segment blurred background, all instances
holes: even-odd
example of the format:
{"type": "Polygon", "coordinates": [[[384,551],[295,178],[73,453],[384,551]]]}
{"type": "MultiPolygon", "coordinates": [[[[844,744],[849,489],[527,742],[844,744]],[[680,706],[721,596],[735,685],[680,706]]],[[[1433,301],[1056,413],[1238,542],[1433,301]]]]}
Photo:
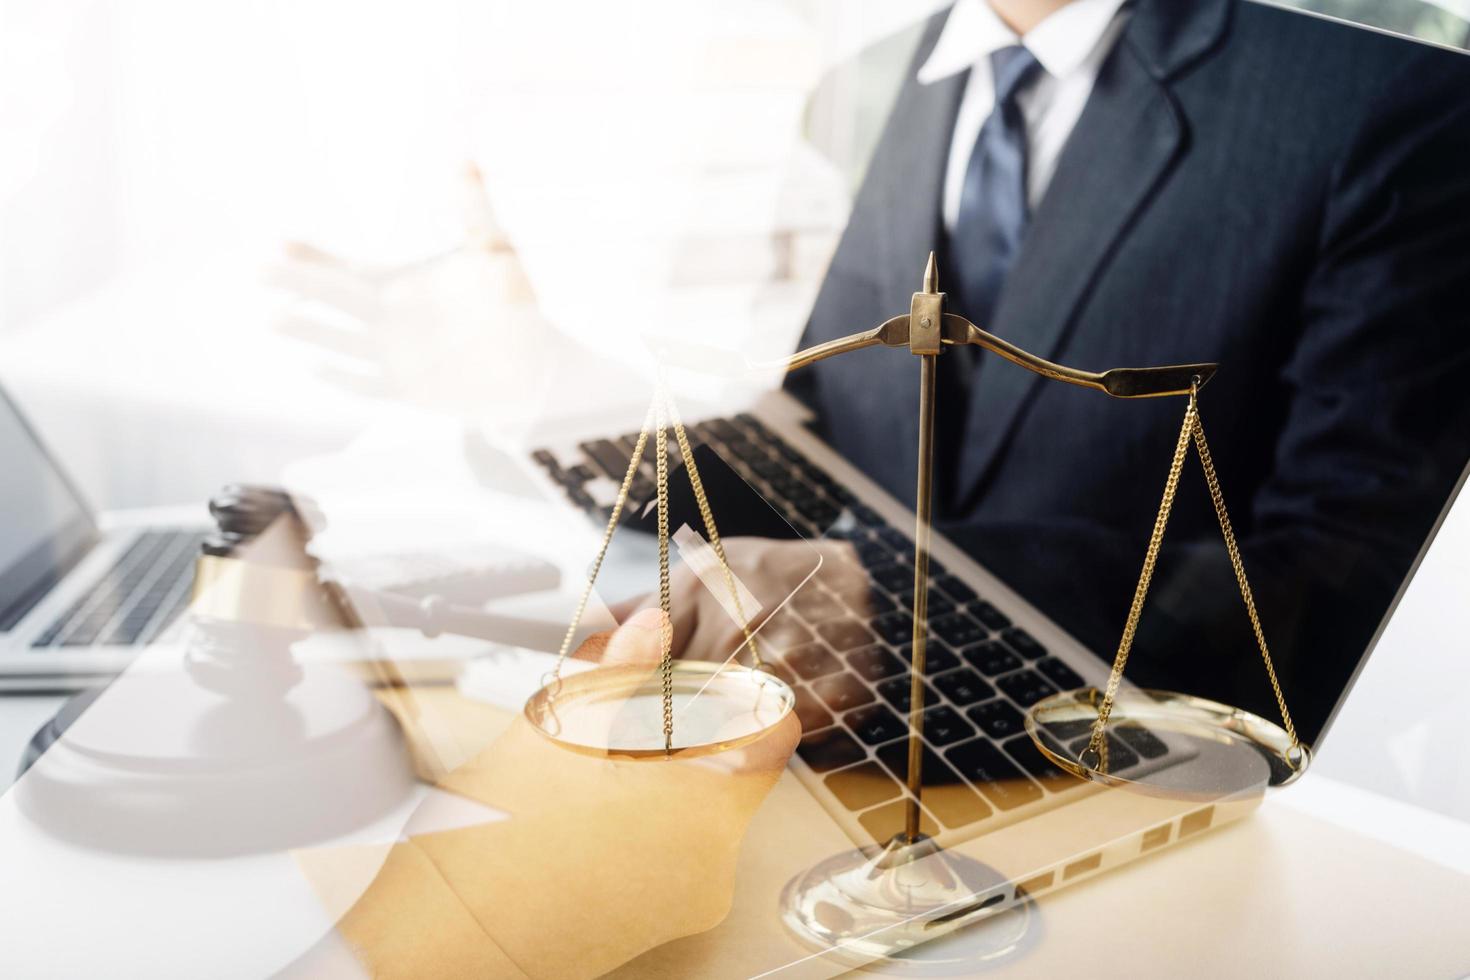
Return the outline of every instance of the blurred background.
{"type": "MultiPolygon", "coordinates": [[[[431,351],[461,361],[462,383],[502,386],[545,337],[567,338],[609,366],[607,385],[640,329],[735,351],[781,353],[796,341],[908,54],[905,29],[944,4],[929,0],[664,0],[620,4],[437,0],[367,4],[330,0],[219,5],[171,0],[0,0],[0,379],[99,509],[202,501],[228,480],[276,481],[288,463],[342,448],[379,420],[409,410],[452,415],[455,407],[413,397],[438,382],[392,383],[393,351],[431,351]],[[473,268],[455,264],[469,243],[493,249],[503,289],[537,314],[517,327],[521,348],[486,341],[473,268]]],[[[1354,757],[1358,782],[1446,813],[1470,816],[1470,780],[1448,777],[1429,752],[1440,728],[1402,719],[1420,681],[1395,683],[1394,655],[1449,663],[1463,654],[1435,638],[1470,635],[1470,516],[1462,504],[1426,560],[1434,584],[1410,595],[1368,671],[1382,676],[1351,708],[1367,720],[1354,757]]],[[[1456,48],[1470,44],[1470,0],[1300,0],[1295,6],[1456,48]]],[[[536,415],[595,400],[605,379],[595,374],[542,392],[536,415]],[[593,389],[579,404],[566,388],[593,389]]]]}

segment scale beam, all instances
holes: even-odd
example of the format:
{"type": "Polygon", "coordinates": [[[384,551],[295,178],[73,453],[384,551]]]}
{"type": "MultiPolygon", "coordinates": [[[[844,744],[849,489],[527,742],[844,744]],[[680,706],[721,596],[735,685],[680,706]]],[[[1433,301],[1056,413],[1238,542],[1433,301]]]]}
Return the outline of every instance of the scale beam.
{"type": "MultiPolygon", "coordinates": [[[[1141,368],[1115,368],[1100,372],[1085,371],[1046,360],[976,326],[962,316],[945,312],[942,319],[942,344],[946,347],[972,345],[988,350],[1019,366],[1050,379],[1097,390],[1118,398],[1188,396],[1193,381],[1199,389],[1209,382],[1218,369],[1218,364],[1209,362],[1141,368]]],[[[786,361],[785,370],[789,373],[837,355],[876,346],[910,347],[911,315],[899,315],[870,330],[829,341],[795,353],[786,361]]]]}

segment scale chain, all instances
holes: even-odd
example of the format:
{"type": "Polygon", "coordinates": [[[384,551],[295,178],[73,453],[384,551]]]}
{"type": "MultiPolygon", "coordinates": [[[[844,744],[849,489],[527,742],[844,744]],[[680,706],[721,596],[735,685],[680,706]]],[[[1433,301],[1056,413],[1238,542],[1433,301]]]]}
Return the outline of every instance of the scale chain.
{"type": "Polygon", "coordinates": [[[670,397],[668,404],[677,440],[711,547],[718,558],[726,585],[729,590],[745,640],[750,649],[755,667],[759,669],[765,666],[754,636],[751,631],[742,604],[704,488],[685,429],[676,406],[670,397]]]}
{"type": "Polygon", "coordinates": [[[1144,602],[1151,583],[1169,516],[1176,496],[1183,465],[1191,440],[1195,444],[1235,575],[1292,748],[1298,747],[1299,743],[1269,651],[1205,436],[1197,405],[1198,382],[1192,384],[1188,403],[1140,576],[1089,742],[1080,760],[1085,764],[1088,757],[1096,757],[1099,771],[1108,771],[1108,743],[1104,733],[1135,637],[1144,602]]]}
{"type": "Polygon", "coordinates": [[[556,663],[550,675],[559,685],[562,670],[589,600],[597,577],[603,563],[635,478],[642,462],[650,427],[655,418],[656,401],[651,402],[641,428],[626,472],[617,495],[597,553],[567,629],[560,646],[556,663]]]}
{"type": "Polygon", "coordinates": [[[662,614],[660,626],[663,726],[666,753],[672,753],[672,604],[669,559],[669,541],[668,514],[669,509],[666,402],[660,389],[656,406],[656,465],[659,584],[659,603],[662,614]]]}
{"type": "Polygon", "coordinates": [[[1194,414],[1193,432],[1194,440],[1227,549],[1254,634],[1292,747],[1297,748],[1299,741],[1274,666],[1246,575],[1242,558],[1227,511],[1199,415],[1197,410],[1194,414]]]}

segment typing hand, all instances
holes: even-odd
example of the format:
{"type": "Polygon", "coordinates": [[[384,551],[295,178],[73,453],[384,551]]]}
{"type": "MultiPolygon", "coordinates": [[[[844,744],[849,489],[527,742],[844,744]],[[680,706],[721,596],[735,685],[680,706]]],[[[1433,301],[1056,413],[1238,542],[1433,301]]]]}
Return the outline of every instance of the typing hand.
{"type": "Polygon", "coordinates": [[[544,397],[551,352],[557,345],[553,329],[542,316],[518,256],[496,222],[478,171],[470,167],[465,174],[466,241],[451,251],[401,268],[369,268],[302,243],[288,243],[281,260],[266,272],[268,281],[286,290],[291,299],[276,321],[279,331],[308,343],[331,358],[320,373],[335,383],[361,393],[400,400],[494,426],[498,419],[521,418],[544,397]]]}
{"type": "MultiPolygon", "coordinates": [[[[728,539],[723,542],[731,573],[761,601],[761,610],[742,608],[746,623],[739,622],[718,567],[711,576],[713,586],[707,586],[684,564],[675,569],[671,586],[671,609],[674,632],[673,647],[676,657],[724,662],[745,644],[745,627],[761,630],[754,640],[763,657],[779,654],[812,639],[809,632],[786,608],[776,609],[795,593],[800,597],[822,596],[824,601],[839,602],[859,618],[866,618],[869,578],[851,546],[844,541],[784,541],[750,537],[728,539]],[[820,568],[813,572],[820,556],[820,568]]],[[[635,609],[657,606],[657,595],[649,595],[613,612],[621,617],[635,609]]]]}

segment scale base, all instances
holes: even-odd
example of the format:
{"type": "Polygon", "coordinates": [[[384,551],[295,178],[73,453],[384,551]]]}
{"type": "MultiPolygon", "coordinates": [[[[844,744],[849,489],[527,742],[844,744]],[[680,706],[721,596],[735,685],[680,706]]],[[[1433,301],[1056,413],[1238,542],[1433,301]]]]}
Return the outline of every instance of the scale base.
{"type": "MultiPolygon", "coordinates": [[[[782,896],[782,919],[788,929],[804,942],[852,966],[899,958],[922,945],[993,916],[996,930],[977,930],[977,941],[956,949],[956,960],[971,963],[1001,957],[1018,949],[1030,928],[1031,908],[1029,901],[1009,910],[1004,905],[1010,894],[1006,877],[975,860],[944,850],[924,834],[913,839],[901,833],[881,848],[849,851],[832,856],[787,883],[782,896]]],[[[933,966],[936,960],[925,955],[924,966],[933,966]]]]}

